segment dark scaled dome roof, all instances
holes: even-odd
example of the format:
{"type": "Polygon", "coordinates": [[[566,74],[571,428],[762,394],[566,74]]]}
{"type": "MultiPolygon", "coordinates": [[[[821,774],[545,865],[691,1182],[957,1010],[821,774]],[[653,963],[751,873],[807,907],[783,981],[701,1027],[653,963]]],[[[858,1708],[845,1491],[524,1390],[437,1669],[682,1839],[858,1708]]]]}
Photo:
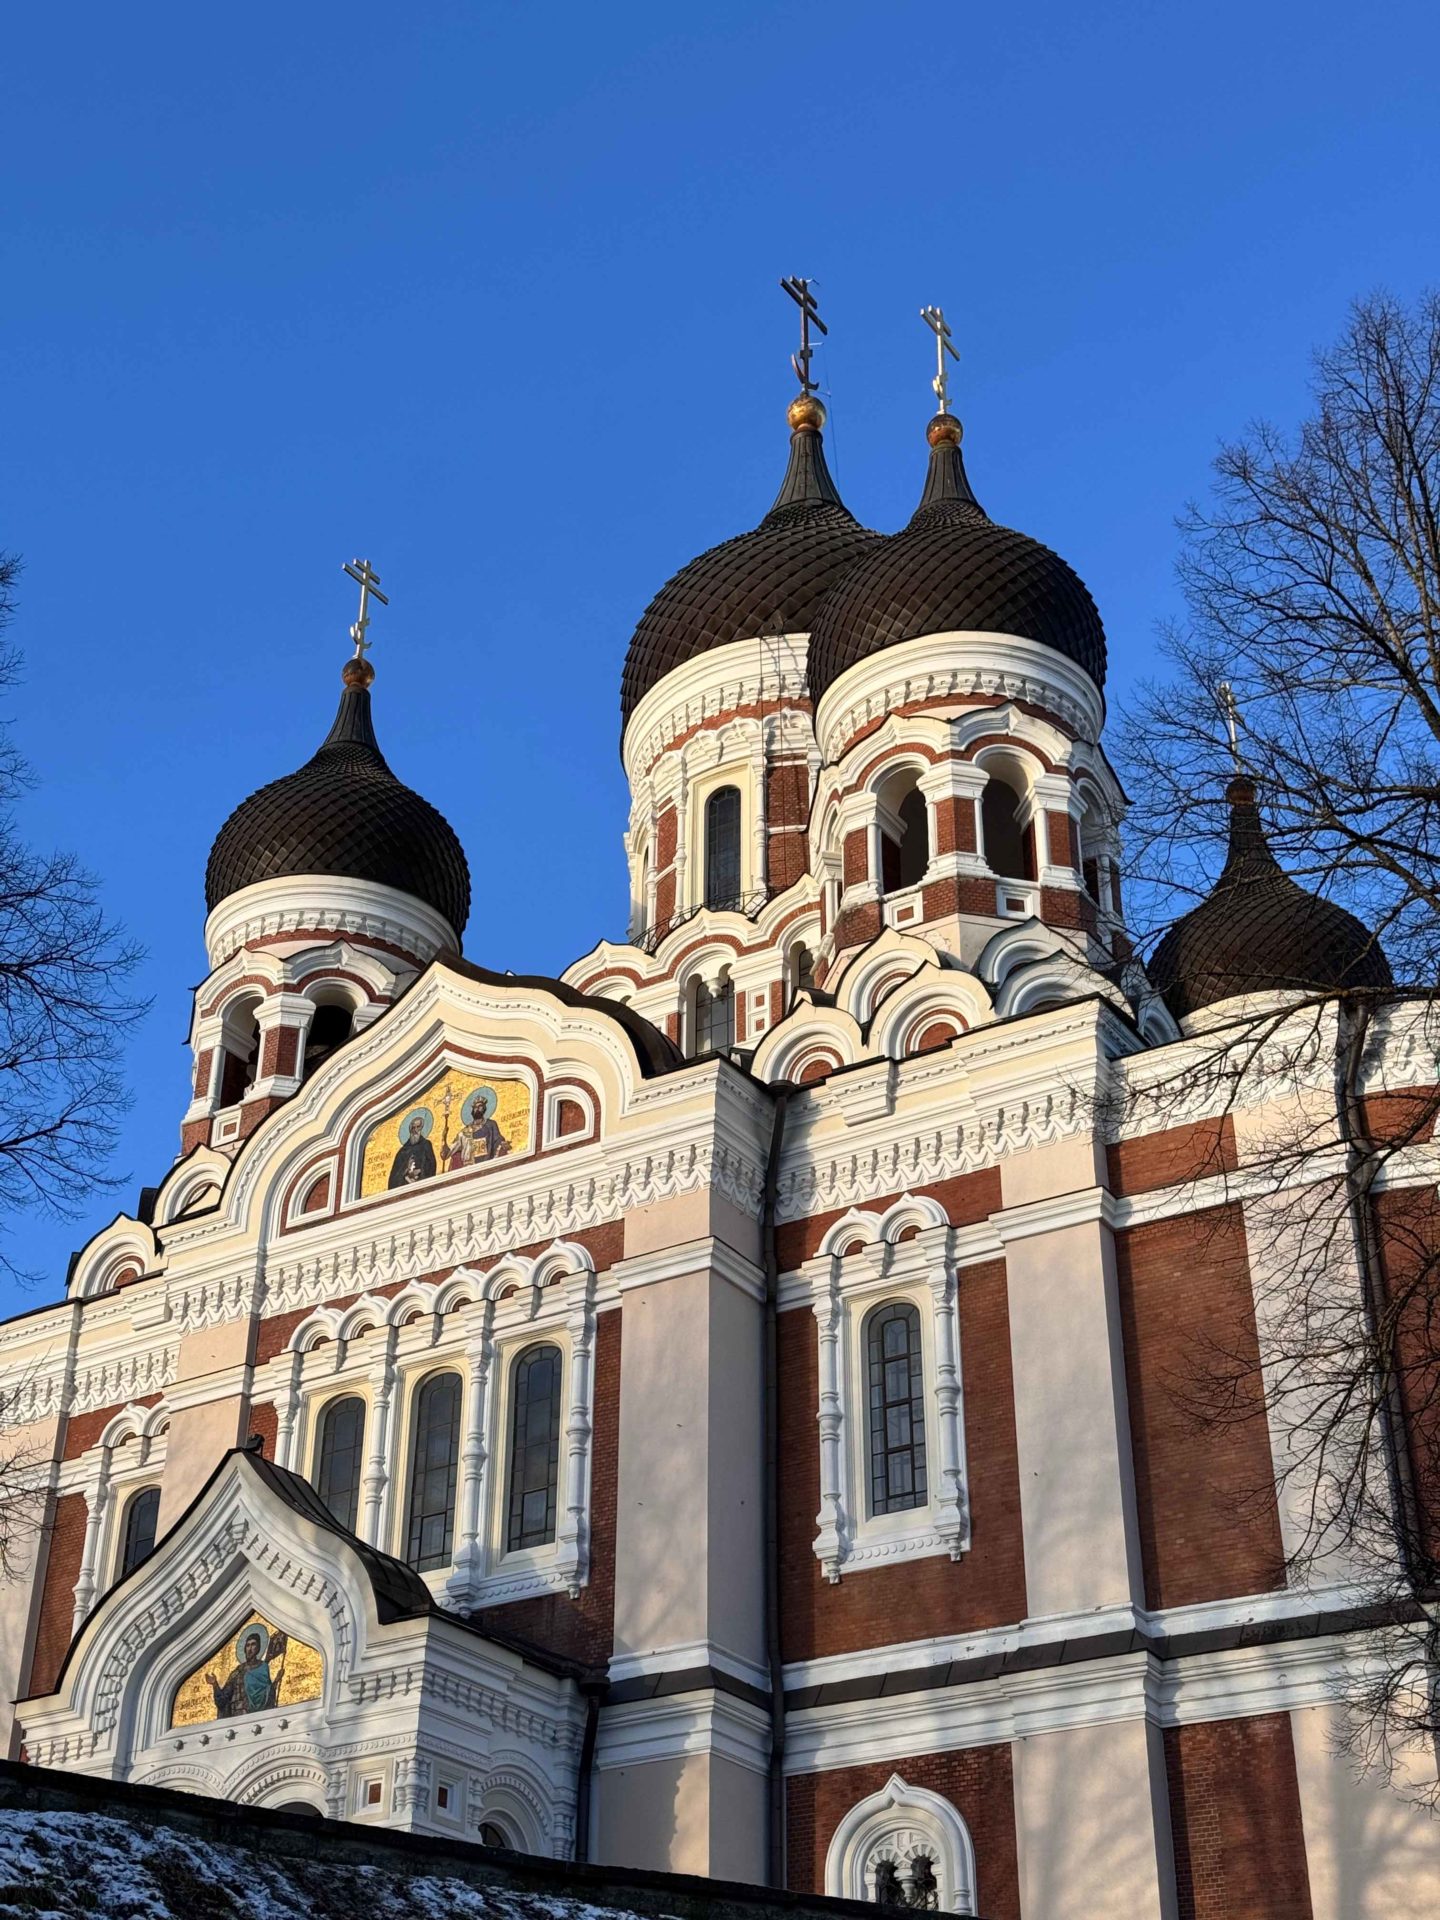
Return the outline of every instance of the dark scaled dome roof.
{"type": "Polygon", "coordinates": [[[839,576],[883,537],[860,526],[843,503],[826,464],[823,447],[824,408],[811,396],[801,396],[791,403],[788,417],[793,428],[788,469],[775,503],[758,526],[700,554],[662,587],[643,614],[629,647],[622,675],[622,728],[643,696],[674,668],[711,649],[766,632],[809,632],[818,605],[839,576]]]}
{"type": "Polygon", "coordinates": [[[285,876],[329,874],[378,883],[415,897],[441,914],[459,939],[469,914],[470,888],[468,865],[457,835],[437,810],[393,775],[379,748],[372,722],[369,663],[350,661],[344,670],[344,688],[334,723],[321,747],[300,769],[259,789],[237,807],[222,827],[212,847],[206,874],[207,909],[251,885],[285,876]]]}
{"type": "Polygon", "coordinates": [[[1177,1019],[1234,996],[1281,991],[1328,993],[1340,990],[1381,990],[1393,984],[1390,967],[1377,938],[1345,909],[1300,887],[1279,865],[1266,839],[1251,779],[1238,774],[1225,789],[1231,811],[1228,858],[1210,894],[1168,930],[1147,966],[1149,978],[1177,1019]]]}
{"type": "Polygon", "coordinates": [[[809,683],[815,702],[849,667],[893,645],[929,634],[965,630],[1011,634],[1037,641],[1074,661],[1103,689],[1106,666],[1106,640],[1098,611],[1085,585],[1061,557],[1029,536],[991,522],[971,490],[960,449],[960,423],[941,413],[929,424],[930,462],[920,504],[906,527],[866,555],[835,587],[817,616],[809,647],[809,683]]]}

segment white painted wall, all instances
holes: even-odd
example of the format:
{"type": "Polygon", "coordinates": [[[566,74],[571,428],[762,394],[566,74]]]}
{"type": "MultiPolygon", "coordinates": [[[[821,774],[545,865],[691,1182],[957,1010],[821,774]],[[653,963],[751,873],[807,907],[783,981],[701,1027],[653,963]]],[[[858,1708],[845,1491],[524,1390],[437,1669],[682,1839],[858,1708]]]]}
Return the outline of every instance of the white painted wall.
{"type": "MultiPolygon", "coordinates": [[[[1099,1920],[1100,1916],[1124,1916],[1124,1920],[1175,1920],[1174,1869],[1161,1730],[1145,1721],[1130,1720],[1020,1738],[1013,1743],[1016,1827],[1022,1920],[1099,1920]]],[[[985,1906],[984,1860],[977,1863],[981,1909],[985,1906]]]]}
{"type": "MultiPolygon", "coordinates": [[[[1440,1821],[1372,1774],[1358,1778],[1352,1762],[1334,1753],[1333,1741],[1338,1722],[1335,1707],[1315,1707],[1292,1712],[1291,1717],[1314,1920],[1385,1920],[1440,1911],[1440,1821]]],[[[1401,1787],[1424,1787],[1427,1764],[1419,1757],[1401,1787]]],[[[1433,1762],[1427,1776],[1434,1782],[1433,1762]]]]}

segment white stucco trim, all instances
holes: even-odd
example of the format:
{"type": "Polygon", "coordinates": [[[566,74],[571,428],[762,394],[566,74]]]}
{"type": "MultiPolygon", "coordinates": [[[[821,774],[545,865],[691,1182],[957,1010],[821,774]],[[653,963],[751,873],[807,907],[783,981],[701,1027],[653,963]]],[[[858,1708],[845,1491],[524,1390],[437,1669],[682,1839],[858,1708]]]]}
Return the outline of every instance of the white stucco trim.
{"type": "Polygon", "coordinates": [[[442,950],[459,951],[459,936],[441,914],[412,895],[377,883],[336,875],[322,874],[285,876],[251,885],[221,901],[207,916],[204,936],[212,970],[250,942],[318,929],[388,943],[426,963],[442,950]]]}
{"type": "Polygon", "coordinates": [[[977,1910],[976,1860],[972,1840],[962,1816],[950,1801],[929,1790],[911,1787],[895,1773],[883,1789],[854,1805],[836,1827],[826,1856],[825,1894],[873,1903],[877,1900],[877,1870],[883,1861],[892,1864],[903,1883],[916,1857],[924,1853],[933,1865],[940,1911],[972,1916],[977,1910]]]}

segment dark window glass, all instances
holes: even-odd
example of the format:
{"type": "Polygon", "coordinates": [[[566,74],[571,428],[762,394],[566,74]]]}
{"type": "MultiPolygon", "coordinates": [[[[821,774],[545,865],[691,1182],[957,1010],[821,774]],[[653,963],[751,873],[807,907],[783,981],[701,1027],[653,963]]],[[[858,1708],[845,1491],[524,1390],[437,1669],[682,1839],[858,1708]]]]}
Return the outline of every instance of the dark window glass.
{"type": "Polygon", "coordinates": [[[407,1559],[419,1572],[449,1565],[452,1554],[462,1386],[459,1375],[445,1372],[425,1380],[417,1399],[410,1489],[407,1559]]]}
{"type": "Polygon", "coordinates": [[[902,832],[899,860],[899,886],[904,888],[920,884],[929,864],[928,827],[928,809],[925,797],[917,788],[911,788],[897,810],[902,832]]]}
{"type": "Polygon", "coordinates": [[[738,787],[728,786],[716,790],[707,799],[705,811],[705,906],[712,909],[738,909],[741,904],[741,797],[738,787]]]}
{"type": "Polygon", "coordinates": [[[919,1313],[910,1303],[893,1303],[874,1310],[866,1325],[869,1404],[869,1443],[872,1513],[877,1515],[924,1506],[928,1499],[924,1421],[924,1385],[919,1313]]]}
{"type": "Polygon", "coordinates": [[[697,982],[695,1000],[695,1037],[694,1052],[699,1055],[728,1051],[735,1043],[734,993],[733,984],[726,979],[713,993],[703,982],[697,982]]]}
{"type": "Polygon", "coordinates": [[[549,1544],[555,1537],[558,1472],[562,1357],[558,1348],[548,1345],[529,1348],[516,1359],[513,1379],[509,1474],[508,1552],[549,1544]]]}
{"type": "Polygon", "coordinates": [[[479,1830],[480,1843],[488,1847],[514,1849],[514,1843],[507,1830],[498,1821],[488,1820],[481,1823],[479,1830]]]}
{"type": "Polygon", "coordinates": [[[348,1007],[336,1005],[320,1005],[312,1017],[306,1040],[304,1059],[304,1071],[306,1075],[313,1073],[335,1050],[349,1039],[353,1024],[353,1014],[348,1007]]]}
{"type": "Polygon", "coordinates": [[[155,1546],[160,1498],[160,1488],[147,1486],[132,1497],[125,1511],[122,1548],[121,1575],[125,1576],[149,1558],[155,1546]]]}
{"type": "Polygon", "coordinates": [[[985,858],[993,873],[998,876],[1019,879],[1033,879],[1029,837],[1021,828],[1018,818],[1020,802],[1015,792],[1000,779],[990,778],[984,790],[981,809],[985,858]]]}
{"type": "Polygon", "coordinates": [[[331,1516],[352,1533],[356,1528],[363,1462],[365,1403],[360,1397],[351,1395],[332,1401],[324,1409],[321,1420],[315,1485],[331,1516]]]}

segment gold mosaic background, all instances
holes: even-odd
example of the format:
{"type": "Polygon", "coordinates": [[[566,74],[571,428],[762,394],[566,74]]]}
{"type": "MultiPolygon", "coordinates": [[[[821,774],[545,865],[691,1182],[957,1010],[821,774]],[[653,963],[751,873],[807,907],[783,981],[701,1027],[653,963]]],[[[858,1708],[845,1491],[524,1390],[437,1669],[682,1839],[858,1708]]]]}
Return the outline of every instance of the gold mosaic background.
{"type": "Polygon", "coordinates": [[[429,1108],[434,1123],[428,1136],[437,1158],[437,1178],[444,1175],[444,1154],[462,1132],[461,1112],[464,1099],[479,1086],[491,1087],[498,1099],[493,1116],[513,1155],[526,1151],[530,1143],[531,1093],[524,1081],[502,1079],[490,1074],[448,1069],[423,1089],[414,1092],[371,1128],[364,1147],[360,1191],[362,1197],[386,1192],[394,1158],[401,1143],[401,1127],[415,1108],[429,1108]],[[447,1091],[451,1097],[448,1124],[444,1106],[447,1091]]]}
{"type": "MultiPolygon", "coordinates": [[[[276,1630],[272,1621],[253,1613],[212,1656],[183,1681],[176,1692],[171,1715],[171,1727],[183,1727],[217,1721],[218,1716],[209,1680],[211,1674],[222,1687],[236,1665],[235,1645],[251,1627],[257,1624],[265,1628],[268,1639],[276,1630]]],[[[279,1676],[277,1706],[292,1706],[321,1698],[323,1680],[323,1657],[318,1649],[291,1636],[285,1652],[283,1670],[277,1660],[272,1667],[272,1678],[279,1676]]]]}

